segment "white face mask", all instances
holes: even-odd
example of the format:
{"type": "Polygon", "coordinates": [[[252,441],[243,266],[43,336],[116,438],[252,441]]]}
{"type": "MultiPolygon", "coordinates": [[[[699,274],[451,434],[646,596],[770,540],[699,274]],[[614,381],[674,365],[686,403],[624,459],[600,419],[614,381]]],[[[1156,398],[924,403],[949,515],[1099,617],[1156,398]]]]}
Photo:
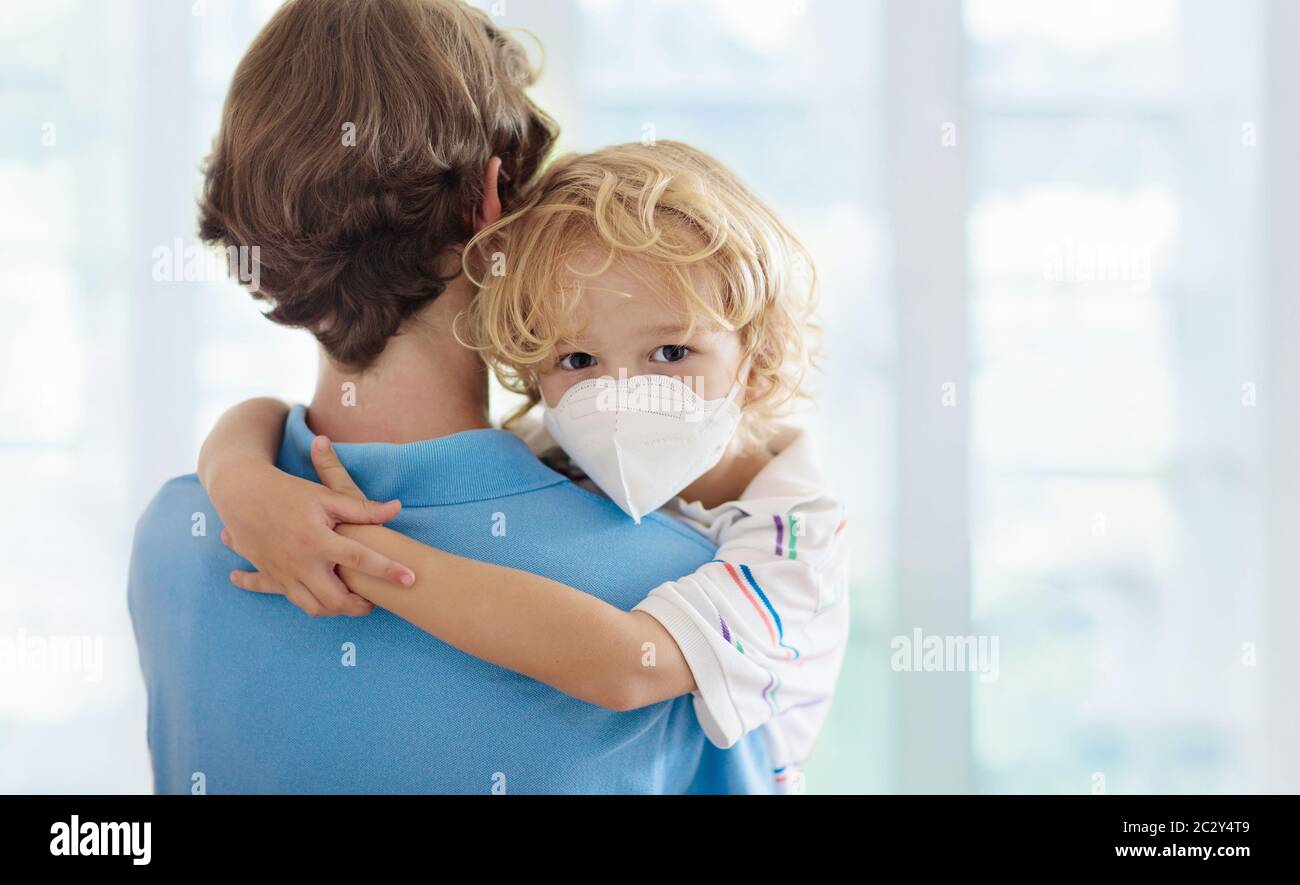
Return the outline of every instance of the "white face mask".
{"type": "Polygon", "coordinates": [[[641,375],[617,380],[609,376],[582,382],[569,389],[554,407],[545,407],[544,423],[552,438],[566,451],[570,459],[638,524],[643,516],[659,508],[720,461],[739,424],[741,412],[735,400],[742,385],[735,383],[723,399],[704,400],[681,380],[663,375],[641,375]]]}

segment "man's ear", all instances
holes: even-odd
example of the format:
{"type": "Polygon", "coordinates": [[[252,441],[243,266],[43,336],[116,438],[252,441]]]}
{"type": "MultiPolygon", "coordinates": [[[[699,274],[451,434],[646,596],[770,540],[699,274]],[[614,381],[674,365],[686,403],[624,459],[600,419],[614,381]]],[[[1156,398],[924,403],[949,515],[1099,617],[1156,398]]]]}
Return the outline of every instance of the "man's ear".
{"type": "Polygon", "coordinates": [[[476,232],[500,219],[502,213],[499,190],[499,178],[502,162],[500,157],[494,156],[489,160],[484,175],[484,186],[482,202],[475,217],[475,228],[476,232]]]}

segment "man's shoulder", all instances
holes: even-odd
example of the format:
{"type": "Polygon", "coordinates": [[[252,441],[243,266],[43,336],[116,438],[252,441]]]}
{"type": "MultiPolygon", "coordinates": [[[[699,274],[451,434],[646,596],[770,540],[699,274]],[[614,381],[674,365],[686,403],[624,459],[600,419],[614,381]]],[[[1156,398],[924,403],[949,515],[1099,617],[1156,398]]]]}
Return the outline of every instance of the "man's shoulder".
{"type": "MultiPolygon", "coordinates": [[[[570,481],[564,481],[548,487],[527,492],[512,497],[540,507],[554,519],[555,527],[580,525],[610,536],[634,539],[643,544],[653,541],[661,543],[678,543],[711,554],[717,546],[703,534],[672,518],[660,513],[649,514],[639,526],[610,500],[586,490],[570,481]]],[[[556,531],[557,542],[564,543],[565,532],[556,531]]]]}
{"type": "Polygon", "coordinates": [[[171,478],[163,483],[143,511],[137,524],[137,537],[143,532],[164,531],[175,528],[183,521],[189,524],[188,530],[197,536],[206,530],[208,524],[215,516],[215,511],[196,475],[192,473],[171,478]]]}
{"type": "Polygon", "coordinates": [[[716,555],[716,545],[699,532],[657,514],[638,525],[610,501],[562,480],[543,487],[446,507],[406,508],[391,527],[422,542],[458,555],[535,573],[576,588],[628,611],[656,585],[690,574],[716,555]]]}
{"type": "Polygon", "coordinates": [[[155,496],[154,501],[174,499],[178,496],[202,497],[206,500],[207,496],[195,473],[190,473],[173,477],[163,482],[155,496]]]}
{"type": "Polygon", "coordinates": [[[216,557],[224,559],[229,552],[219,540],[221,523],[212,504],[194,473],[171,478],[163,484],[145,508],[136,524],[132,557],[132,576],[165,568],[174,577],[181,577],[176,570],[184,563],[193,569],[216,557]]]}

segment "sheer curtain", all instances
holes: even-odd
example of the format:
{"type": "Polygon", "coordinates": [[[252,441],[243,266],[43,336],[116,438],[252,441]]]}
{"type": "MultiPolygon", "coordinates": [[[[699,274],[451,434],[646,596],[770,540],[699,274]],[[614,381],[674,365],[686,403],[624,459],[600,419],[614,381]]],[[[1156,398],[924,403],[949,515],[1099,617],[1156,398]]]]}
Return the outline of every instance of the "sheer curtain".
{"type": "Polygon", "coordinates": [[[1259,121],[1263,68],[1261,4],[1204,2],[1046,3],[967,0],[968,93],[973,121],[969,239],[971,259],[973,608],[978,630],[1002,636],[1003,670],[997,683],[975,685],[975,751],[982,790],[1217,792],[1252,788],[1248,749],[1262,712],[1262,686],[1251,657],[1264,596],[1260,425],[1253,410],[1260,349],[1262,295],[1259,121]]]}
{"type": "Polygon", "coordinates": [[[315,360],[308,336],[268,327],[243,292],[227,280],[168,279],[157,259],[194,247],[199,166],[216,128],[222,96],[240,53],[276,4],[272,2],[97,2],[53,0],[0,8],[0,86],[5,98],[0,184],[7,195],[0,278],[7,321],[0,328],[0,471],[7,480],[10,504],[0,516],[6,562],[0,616],[0,791],[138,791],[151,789],[144,729],[144,696],[125,601],[126,573],[135,518],[160,483],[169,476],[192,471],[200,435],[219,409],[259,389],[299,400],[308,395],[315,360]]]}

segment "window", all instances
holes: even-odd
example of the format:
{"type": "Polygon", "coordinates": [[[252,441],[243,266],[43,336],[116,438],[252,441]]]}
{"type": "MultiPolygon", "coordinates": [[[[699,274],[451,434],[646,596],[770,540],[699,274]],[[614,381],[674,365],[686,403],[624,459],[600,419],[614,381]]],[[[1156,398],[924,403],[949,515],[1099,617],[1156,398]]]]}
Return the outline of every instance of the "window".
{"type": "Polygon", "coordinates": [[[1259,377],[1261,291],[1257,127],[1261,64],[1260,5],[1186,2],[1048,3],[967,0],[968,93],[974,129],[969,224],[973,412],[971,437],[973,608],[977,631],[1001,637],[1001,678],[974,686],[976,785],[984,791],[1085,792],[1098,783],[1113,792],[1221,792],[1253,789],[1243,747],[1263,701],[1242,649],[1256,634],[1263,591],[1261,444],[1248,381],[1259,377]]]}

